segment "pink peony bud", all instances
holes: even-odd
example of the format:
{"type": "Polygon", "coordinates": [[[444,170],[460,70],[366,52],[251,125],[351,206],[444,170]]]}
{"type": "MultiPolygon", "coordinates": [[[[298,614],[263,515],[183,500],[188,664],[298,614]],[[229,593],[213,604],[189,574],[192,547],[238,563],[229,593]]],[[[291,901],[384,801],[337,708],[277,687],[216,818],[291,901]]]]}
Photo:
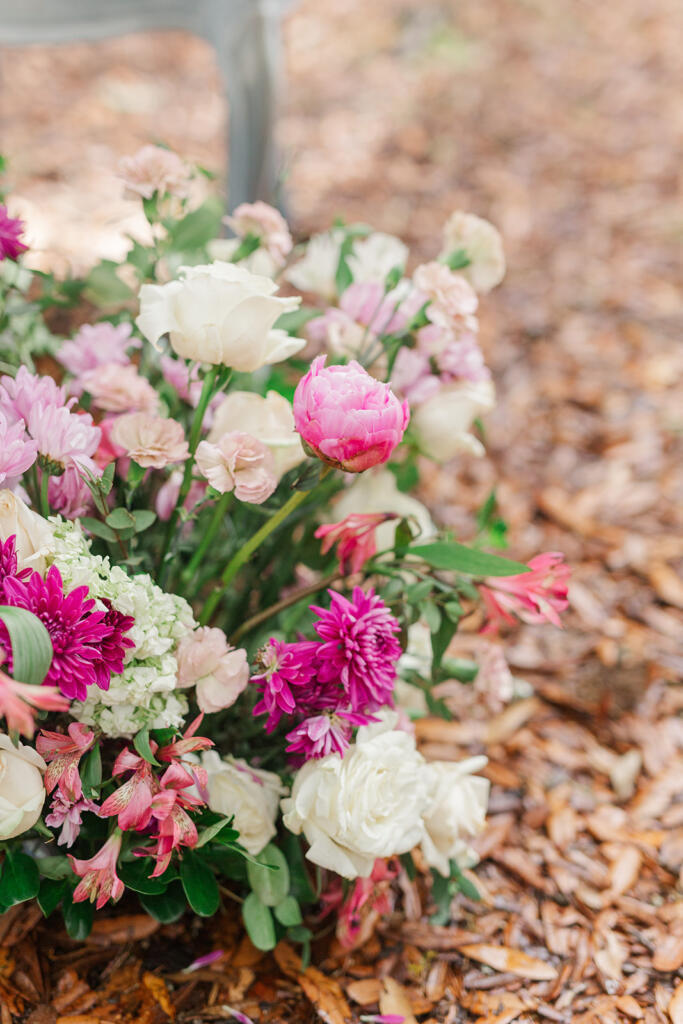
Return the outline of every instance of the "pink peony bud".
{"type": "Polygon", "coordinates": [[[387,461],[394,449],[401,441],[410,417],[408,402],[400,402],[388,385],[373,378],[355,360],[348,364],[325,367],[325,356],[319,356],[314,360],[308,373],[300,380],[295,393],[293,407],[296,428],[310,451],[328,464],[349,472],[360,472],[387,461]]]}

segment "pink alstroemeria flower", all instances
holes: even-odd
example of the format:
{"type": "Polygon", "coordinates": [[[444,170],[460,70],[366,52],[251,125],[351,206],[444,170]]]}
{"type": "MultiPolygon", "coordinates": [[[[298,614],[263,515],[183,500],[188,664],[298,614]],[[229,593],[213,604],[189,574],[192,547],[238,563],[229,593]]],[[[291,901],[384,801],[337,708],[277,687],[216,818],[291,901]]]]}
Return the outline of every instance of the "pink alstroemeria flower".
{"type": "Polygon", "coordinates": [[[115,902],[122,896],[125,888],[123,883],[116,874],[117,859],[121,848],[122,832],[117,828],[98,852],[89,860],[79,860],[68,854],[73,870],[81,879],[72,896],[74,903],[89,900],[96,903],[96,909],[100,909],[111,899],[115,902]]]}
{"type": "Polygon", "coordinates": [[[35,686],[16,681],[0,670],[0,718],[5,717],[8,732],[15,731],[28,738],[32,738],[35,731],[35,709],[50,711],[68,711],[71,702],[59,693],[56,687],[35,686]]]}
{"type": "Polygon", "coordinates": [[[58,845],[70,848],[78,837],[82,823],[82,813],[87,811],[98,814],[99,806],[91,800],[81,798],[75,802],[70,802],[64,799],[59,790],[53,797],[50,813],[45,818],[46,824],[53,828],[62,828],[57,841],[58,845]]]}
{"type": "Polygon", "coordinates": [[[48,793],[57,787],[66,801],[75,802],[82,797],[82,786],[78,768],[81,757],[92,747],[95,737],[95,733],[82,723],[73,722],[68,725],[68,735],[43,730],[37,738],[36,743],[37,750],[49,765],[45,775],[45,786],[48,793]]]}
{"type": "Polygon", "coordinates": [[[176,761],[165,771],[160,781],[160,790],[153,799],[152,813],[158,825],[158,831],[154,837],[157,846],[152,850],[139,851],[143,855],[152,855],[156,860],[156,865],[150,877],[158,877],[164,873],[168,867],[173,851],[183,846],[192,848],[197,844],[198,836],[196,825],[185,811],[202,806],[204,802],[201,797],[185,791],[195,786],[195,778],[176,761]]]}
{"type": "Polygon", "coordinates": [[[378,526],[388,521],[399,517],[393,513],[380,513],[368,514],[354,513],[336,523],[320,525],[313,536],[323,540],[320,553],[327,554],[334,544],[338,544],[337,555],[343,573],[358,573],[364,564],[373,557],[377,549],[375,532],[378,526]]]}
{"type": "MultiPolygon", "coordinates": [[[[117,816],[119,828],[125,831],[132,830],[141,831],[147,827],[152,817],[152,802],[155,794],[158,790],[158,784],[150,765],[145,759],[126,748],[116,757],[112,773],[115,778],[132,770],[132,776],[108,797],[101,806],[100,813],[102,817],[117,816]]],[[[157,744],[150,740],[151,753],[156,753],[157,744]]]]}
{"type": "Polygon", "coordinates": [[[548,552],[536,556],[527,563],[531,571],[512,576],[489,578],[479,587],[487,614],[487,620],[482,633],[496,633],[503,623],[514,624],[515,616],[528,623],[549,622],[561,628],[560,614],[568,607],[568,582],[571,570],[564,562],[564,555],[559,552],[548,552]]]}

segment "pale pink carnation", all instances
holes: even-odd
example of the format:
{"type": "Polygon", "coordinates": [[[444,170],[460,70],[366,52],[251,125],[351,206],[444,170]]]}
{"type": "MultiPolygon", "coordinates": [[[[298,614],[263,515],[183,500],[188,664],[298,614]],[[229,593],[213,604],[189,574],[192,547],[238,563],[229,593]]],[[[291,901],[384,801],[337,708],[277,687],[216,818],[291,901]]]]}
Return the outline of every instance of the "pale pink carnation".
{"type": "Polygon", "coordinates": [[[7,487],[7,481],[18,478],[33,465],[37,456],[37,444],[26,436],[23,422],[19,421],[11,425],[4,413],[0,411],[0,486],[7,487]]]}
{"type": "Polygon", "coordinates": [[[153,416],[143,412],[125,414],[119,417],[114,424],[111,431],[111,440],[123,449],[127,456],[145,468],[163,468],[170,464],[183,461],[189,457],[189,448],[181,425],[173,419],[153,416]]]}
{"type": "Polygon", "coordinates": [[[177,649],[178,671],[178,686],[183,687],[195,686],[197,702],[202,712],[213,713],[231,706],[246,687],[249,680],[249,667],[245,650],[232,648],[228,643],[222,629],[201,627],[182,639],[177,649]]]}
{"type": "Polygon", "coordinates": [[[136,366],[132,364],[124,365],[111,361],[85,374],[79,380],[79,386],[91,395],[94,405],[104,411],[118,413],[132,411],[154,413],[158,410],[159,399],[156,391],[146,378],[139,374],[136,366]]]}
{"type": "Polygon", "coordinates": [[[72,413],[67,407],[37,404],[30,409],[27,425],[28,432],[36,442],[41,463],[44,463],[50,472],[59,472],[73,465],[97,473],[97,467],[92,457],[98,448],[101,438],[101,432],[88,413],[72,413]]]}
{"type": "Polygon", "coordinates": [[[10,426],[21,420],[27,423],[32,409],[36,406],[43,408],[49,406],[70,406],[75,400],[67,403],[65,389],[57,385],[51,377],[32,374],[22,365],[14,378],[7,375],[0,377],[0,409],[5,415],[10,426]]]}
{"type": "Polygon", "coordinates": [[[156,194],[162,196],[170,194],[181,198],[187,195],[190,175],[188,167],[178,155],[162,147],[153,145],[145,145],[132,156],[124,158],[119,162],[119,172],[128,190],[139,195],[145,199],[150,199],[156,194]]]}
{"type": "Polygon", "coordinates": [[[278,485],[273,455],[263,442],[248,434],[240,432],[225,433],[215,444],[203,440],[196,450],[196,466],[213,488],[221,493],[234,492],[238,500],[261,505],[272,493],[278,485]]]}
{"type": "MultiPolygon", "coordinates": [[[[130,361],[126,350],[133,348],[139,348],[141,344],[139,340],[131,337],[132,327],[130,323],[112,324],[106,321],[83,325],[71,340],[62,343],[57,353],[57,359],[73,377],[78,378],[104,364],[113,363],[124,365],[130,361]]],[[[80,394],[78,382],[74,381],[71,386],[72,393],[80,394]]]]}
{"type": "Polygon", "coordinates": [[[399,401],[388,385],[373,378],[355,360],[348,364],[325,367],[325,356],[319,356],[313,362],[309,371],[299,382],[294,396],[293,407],[296,428],[308,448],[325,462],[349,472],[359,472],[387,461],[394,449],[401,441],[410,417],[408,403],[399,401]]]}
{"type": "Polygon", "coordinates": [[[260,238],[263,246],[277,263],[284,263],[294,244],[287,223],[277,209],[260,200],[253,203],[243,203],[235,209],[232,215],[225,218],[225,222],[229,225],[238,237],[244,238],[249,234],[260,238]]]}
{"type": "Polygon", "coordinates": [[[442,318],[456,319],[473,317],[477,310],[478,302],[476,293],[465,277],[450,270],[445,264],[431,262],[420,266],[414,271],[413,280],[416,287],[427,296],[432,305],[428,308],[427,316],[437,322],[442,318]]]}

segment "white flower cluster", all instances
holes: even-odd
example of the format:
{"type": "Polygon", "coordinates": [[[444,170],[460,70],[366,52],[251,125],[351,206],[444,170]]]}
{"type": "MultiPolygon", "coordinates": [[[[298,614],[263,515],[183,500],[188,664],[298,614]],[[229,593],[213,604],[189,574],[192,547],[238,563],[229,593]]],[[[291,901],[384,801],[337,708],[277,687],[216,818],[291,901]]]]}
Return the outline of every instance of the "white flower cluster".
{"type": "Polygon", "coordinates": [[[108,558],[94,555],[77,522],[54,519],[54,563],[62,574],[66,591],[85,584],[92,597],[109,600],[118,612],[135,617],[135,624],[128,634],[136,645],[126,653],[124,673],[112,676],[107,692],[91,687],[86,701],[72,705],[71,712],[76,719],[90,725],[96,725],[111,737],[130,736],[146,726],[152,728],[181,727],[188,708],[186,697],[178,687],[178,668],[176,652],[179,641],[193,631],[196,625],[190,605],[182,598],[162,591],[147,574],[129,576],[120,566],[112,566],[108,558]]]}
{"type": "Polygon", "coordinates": [[[282,801],[283,822],[291,832],[304,834],[310,846],[306,857],[314,862],[347,878],[369,877],[376,859],[402,854],[419,845],[428,864],[447,876],[451,859],[463,867],[470,866],[477,860],[468,843],[484,826],[489,788],[488,780],[472,775],[486,765],[486,757],[476,757],[460,763],[439,762],[427,763],[416,748],[414,736],[394,728],[398,715],[384,712],[382,723],[359,728],[357,738],[342,757],[335,753],[318,760],[309,760],[296,775],[291,795],[282,801]]]}

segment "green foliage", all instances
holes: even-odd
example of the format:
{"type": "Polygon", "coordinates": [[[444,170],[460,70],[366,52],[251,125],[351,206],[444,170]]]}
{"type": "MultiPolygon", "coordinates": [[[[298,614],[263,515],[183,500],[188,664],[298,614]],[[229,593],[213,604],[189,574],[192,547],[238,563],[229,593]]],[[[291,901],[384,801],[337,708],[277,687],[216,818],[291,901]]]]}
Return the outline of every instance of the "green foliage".
{"type": "Polygon", "coordinates": [[[514,561],[480,551],[452,541],[413,544],[407,551],[407,555],[416,555],[436,569],[460,572],[476,577],[499,576],[510,576],[528,572],[528,566],[514,561]]]}
{"type": "Polygon", "coordinates": [[[41,621],[31,612],[22,608],[0,605],[0,619],[6,627],[12,649],[13,665],[12,675],[18,681],[32,685],[41,685],[50,667],[53,655],[53,648],[49,633],[41,621]]]}
{"type": "Polygon", "coordinates": [[[252,891],[247,896],[242,906],[242,917],[249,937],[256,948],[266,952],[273,949],[277,943],[275,927],[271,911],[267,905],[263,903],[256,893],[252,891]]]}
{"type": "Polygon", "coordinates": [[[180,875],[181,883],[191,909],[200,916],[212,916],[218,909],[220,902],[220,895],[217,882],[214,873],[201,856],[191,850],[184,850],[180,865],[180,875]]]}
{"type": "Polygon", "coordinates": [[[20,851],[11,847],[6,850],[0,878],[0,906],[6,909],[17,904],[33,899],[38,895],[40,884],[40,876],[35,859],[20,851]]]}
{"type": "Polygon", "coordinates": [[[274,844],[270,843],[251,861],[247,865],[247,876],[252,889],[266,906],[274,907],[281,903],[289,892],[290,880],[289,867],[285,856],[274,844]]]}

